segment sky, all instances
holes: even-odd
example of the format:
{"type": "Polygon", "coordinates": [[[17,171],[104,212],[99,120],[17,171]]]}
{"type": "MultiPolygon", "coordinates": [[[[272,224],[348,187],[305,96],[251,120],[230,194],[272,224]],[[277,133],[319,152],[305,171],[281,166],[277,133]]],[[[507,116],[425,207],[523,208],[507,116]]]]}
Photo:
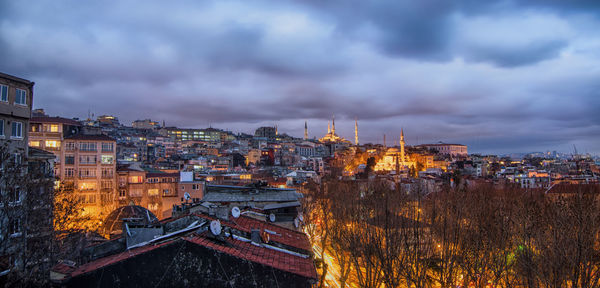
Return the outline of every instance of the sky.
{"type": "Polygon", "coordinates": [[[443,142],[467,144],[470,152],[501,154],[514,152],[551,151],[573,152],[574,144],[579,152],[600,154],[600,1],[532,0],[528,1],[434,0],[405,1],[399,0],[210,1],[44,1],[0,1],[0,71],[34,81],[34,108],[42,108],[52,116],[87,118],[88,113],[113,115],[129,126],[133,120],[150,118],[174,126],[190,128],[213,127],[248,133],[261,126],[278,126],[280,132],[302,138],[305,120],[308,124],[310,137],[322,137],[327,131],[327,123],[335,113],[337,135],[354,140],[354,119],[358,118],[360,143],[381,143],[386,133],[388,145],[397,140],[403,127],[408,145],[443,142]]]}

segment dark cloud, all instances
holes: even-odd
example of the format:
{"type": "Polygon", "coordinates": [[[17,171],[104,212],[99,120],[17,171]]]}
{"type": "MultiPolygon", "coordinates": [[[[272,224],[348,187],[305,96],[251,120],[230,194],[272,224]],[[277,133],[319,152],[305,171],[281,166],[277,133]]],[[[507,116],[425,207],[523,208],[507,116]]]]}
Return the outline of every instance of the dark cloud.
{"type": "Polygon", "coordinates": [[[333,113],[340,134],[352,139],[354,117],[360,120],[361,142],[381,142],[384,133],[393,141],[403,126],[411,144],[442,141],[467,143],[476,151],[560,150],[573,144],[597,153],[600,127],[599,101],[600,32],[590,28],[600,25],[598,1],[358,1],[184,1],[165,5],[160,2],[139,3],[125,0],[111,3],[97,2],[11,1],[0,10],[0,71],[36,81],[34,106],[45,108],[51,114],[72,117],[86,117],[88,109],[95,114],[115,114],[125,123],[138,119],[151,118],[182,127],[219,127],[248,132],[261,125],[279,125],[282,131],[301,136],[304,120],[309,121],[310,136],[322,136],[333,113]]]}
{"type": "Polygon", "coordinates": [[[552,41],[546,41],[525,45],[521,47],[513,47],[509,48],[501,47],[471,47],[466,55],[466,59],[476,61],[489,61],[497,66],[506,67],[518,67],[518,66],[534,64],[547,59],[552,59],[558,56],[561,50],[566,47],[568,43],[565,41],[554,40],[552,41]]]}

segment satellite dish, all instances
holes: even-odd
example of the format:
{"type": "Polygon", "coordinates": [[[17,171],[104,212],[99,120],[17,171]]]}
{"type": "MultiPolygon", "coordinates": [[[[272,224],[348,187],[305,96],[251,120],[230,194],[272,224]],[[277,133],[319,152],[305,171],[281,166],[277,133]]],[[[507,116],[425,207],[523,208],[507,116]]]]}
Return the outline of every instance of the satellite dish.
{"type": "Polygon", "coordinates": [[[275,214],[271,213],[269,216],[269,220],[272,222],[275,222],[276,219],[275,214]]]}
{"type": "Polygon", "coordinates": [[[298,219],[302,222],[304,222],[302,213],[299,213],[298,215],[298,219]]]}
{"type": "Polygon", "coordinates": [[[234,206],[231,211],[232,216],[235,218],[239,218],[241,213],[240,209],[238,208],[240,207],[234,206]]]}
{"type": "Polygon", "coordinates": [[[212,233],[216,236],[220,235],[221,233],[222,228],[220,222],[217,220],[212,220],[210,224],[210,229],[212,233]]]}
{"type": "Polygon", "coordinates": [[[187,201],[191,199],[191,195],[187,192],[185,192],[184,195],[184,199],[187,201]]]}
{"type": "Polygon", "coordinates": [[[299,220],[300,219],[296,218],[294,220],[294,226],[297,228],[299,228],[299,220]]]}

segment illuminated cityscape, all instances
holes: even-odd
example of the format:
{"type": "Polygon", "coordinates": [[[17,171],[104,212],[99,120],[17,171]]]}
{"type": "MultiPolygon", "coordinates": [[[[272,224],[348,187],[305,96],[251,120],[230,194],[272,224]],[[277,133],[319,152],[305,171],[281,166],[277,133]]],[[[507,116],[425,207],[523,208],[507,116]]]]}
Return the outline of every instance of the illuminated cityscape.
{"type": "Polygon", "coordinates": [[[599,119],[600,5],[589,1],[453,1],[351,1],[316,2],[212,1],[194,3],[74,2],[4,3],[0,25],[0,179],[0,287],[374,287],[600,287],[600,124],[599,119]]]}

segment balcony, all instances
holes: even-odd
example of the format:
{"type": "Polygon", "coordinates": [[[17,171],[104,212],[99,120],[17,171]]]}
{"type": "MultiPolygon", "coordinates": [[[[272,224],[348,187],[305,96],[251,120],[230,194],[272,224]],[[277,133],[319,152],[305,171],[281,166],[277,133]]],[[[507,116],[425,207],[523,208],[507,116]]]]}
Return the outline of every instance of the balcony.
{"type": "Polygon", "coordinates": [[[80,174],[79,177],[80,178],[86,179],[86,178],[90,179],[88,178],[97,178],[96,175],[91,175],[87,174],[89,175],[84,175],[80,174]]]}
{"type": "Polygon", "coordinates": [[[104,179],[110,179],[114,178],[114,174],[102,174],[101,178],[104,179]]]}

